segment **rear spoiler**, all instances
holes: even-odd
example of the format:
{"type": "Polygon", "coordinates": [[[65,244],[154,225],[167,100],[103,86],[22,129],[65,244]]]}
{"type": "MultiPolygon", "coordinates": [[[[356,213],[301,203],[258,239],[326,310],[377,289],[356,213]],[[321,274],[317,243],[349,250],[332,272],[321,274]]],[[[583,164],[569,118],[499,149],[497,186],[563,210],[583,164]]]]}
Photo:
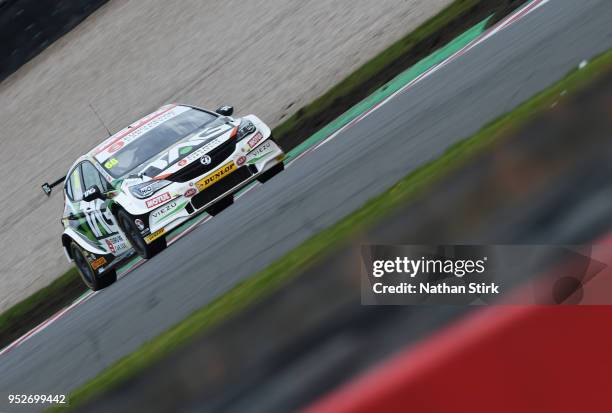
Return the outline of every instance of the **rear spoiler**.
{"type": "Polygon", "coordinates": [[[61,178],[49,184],[50,183],[45,183],[41,186],[44,193],[48,196],[50,196],[52,189],[53,188],[63,183],[66,177],[67,176],[65,176],[61,178]]]}

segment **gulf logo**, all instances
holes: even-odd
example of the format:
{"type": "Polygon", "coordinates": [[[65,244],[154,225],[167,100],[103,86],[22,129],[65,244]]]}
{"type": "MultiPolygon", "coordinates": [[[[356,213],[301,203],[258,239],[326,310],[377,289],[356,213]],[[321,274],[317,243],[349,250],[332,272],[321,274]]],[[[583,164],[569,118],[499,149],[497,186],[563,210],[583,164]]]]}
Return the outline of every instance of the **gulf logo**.
{"type": "Polygon", "coordinates": [[[186,198],[190,198],[197,194],[197,190],[194,188],[189,188],[184,194],[184,195],[186,198]]]}

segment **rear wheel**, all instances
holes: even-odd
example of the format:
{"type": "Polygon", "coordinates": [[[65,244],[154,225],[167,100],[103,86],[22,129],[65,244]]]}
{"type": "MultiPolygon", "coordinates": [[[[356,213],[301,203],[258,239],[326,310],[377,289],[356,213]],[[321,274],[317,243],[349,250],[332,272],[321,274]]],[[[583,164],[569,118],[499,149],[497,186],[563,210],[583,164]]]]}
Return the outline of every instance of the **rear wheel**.
{"type": "Polygon", "coordinates": [[[117,277],[116,271],[113,269],[109,270],[98,276],[89,263],[82,248],[74,242],[71,242],[71,253],[81,277],[86,286],[92,290],[95,291],[105,288],[112,284],[116,281],[117,277]]]}
{"type": "Polygon", "coordinates": [[[146,243],[140,231],[134,221],[136,219],[124,210],[120,209],[117,215],[117,220],[119,225],[137,254],[143,258],[148,259],[152,258],[167,247],[167,243],[165,237],[162,237],[149,244],[146,243]]]}
{"type": "Polygon", "coordinates": [[[229,195],[222,199],[216,202],[216,203],[209,207],[205,210],[209,215],[213,216],[217,215],[224,210],[233,204],[234,199],[233,195],[229,195]]]}
{"type": "Polygon", "coordinates": [[[271,168],[260,175],[257,179],[260,183],[264,183],[270,180],[270,179],[284,170],[284,164],[285,163],[281,162],[271,168]]]}

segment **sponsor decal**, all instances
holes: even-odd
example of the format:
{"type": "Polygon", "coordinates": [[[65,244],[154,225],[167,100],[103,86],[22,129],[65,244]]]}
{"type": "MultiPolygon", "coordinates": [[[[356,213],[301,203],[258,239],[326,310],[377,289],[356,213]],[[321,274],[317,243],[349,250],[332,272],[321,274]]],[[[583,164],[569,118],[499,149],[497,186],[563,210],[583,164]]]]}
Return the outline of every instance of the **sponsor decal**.
{"type": "Polygon", "coordinates": [[[114,135],[95,149],[96,158],[101,162],[105,162],[113,153],[137,139],[149,131],[172,118],[190,109],[174,105],[169,106],[165,106],[145,117],[114,135]]]}
{"type": "Polygon", "coordinates": [[[193,188],[189,188],[184,194],[184,197],[190,198],[197,194],[197,190],[193,188]]]}
{"type": "Polygon", "coordinates": [[[163,194],[151,199],[145,202],[148,209],[154,208],[171,199],[171,195],[167,192],[163,194]]]}
{"type": "Polygon", "coordinates": [[[231,162],[226,164],[213,172],[209,175],[196,183],[196,186],[199,191],[201,191],[217,182],[236,170],[237,168],[235,162],[231,162]]]}
{"type": "Polygon", "coordinates": [[[90,264],[93,270],[97,270],[98,269],[107,263],[106,259],[103,257],[101,257],[91,262],[91,264],[90,264]]]}
{"type": "Polygon", "coordinates": [[[153,213],[152,216],[153,221],[156,223],[160,221],[166,220],[180,212],[184,209],[188,202],[176,203],[178,202],[172,202],[160,208],[153,213]]]}
{"type": "Polygon", "coordinates": [[[113,255],[114,253],[115,255],[116,251],[115,246],[114,245],[109,239],[105,240],[107,246],[113,255]]]}
{"type": "MultiPolygon", "coordinates": [[[[215,148],[227,140],[226,136],[221,136],[207,143],[206,144],[187,156],[186,159],[190,162],[200,158],[208,152],[215,148]]],[[[224,131],[223,134],[224,134],[228,131],[224,131]]]]}
{"type": "Polygon", "coordinates": [[[86,197],[90,196],[96,192],[96,189],[93,187],[83,192],[83,198],[88,198],[86,197]]]}
{"type": "Polygon", "coordinates": [[[236,164],[239,166],[243,165],[246,161],[246,157],[245,156],[241,156],[236,160],[236,164]]]}
{"type": "Polygon", "coordinates": [[[182,160],[178,162],[178,166],[181,167],[185,166],[186,164],[187,166],[188,161],[186,159],[182,159],[182,160]]]}
{"type": "Polygon", "coordinates": [[[166,231],[165,228],[162,228],[154,232],[148,236],[144,238],[145,242],[148,244],[154,241],[164,235],[166,231]]]}
{"type": "Polygon", "coordinates": [[[265,156],[270,153],[274,149],[272,144],[269,140],[264,143],[248,154],[248,163],[253,164],[261,160],[265,156]]]}
{"type": "MultiPolygon", "coordinates": [[[[158,221],[162,219],[164,219],[164,217],[168,215],[169,216],[173,210],[178,209],[179,205],[176,201],[173,201],[169,203],[160,208],[159,208],[151,213],[152,218],[156,221],[158,221]]],[[[185,203],[184,203],[180,205],[181,208],[185,206],[185,203]]],[[[174,211],[177,212],[179,211],[174,211]]]]}
{"type": "Polygon", "coordinates": [[[124,239],[119,235],[117,235],[112,237],[105,239],[105,243],[106,243],[111,253],[115,254],[124,250],[128,249],[128,246],[124,239]]]}
{"type": "Polygon", "coordinates": [[[108,152],[112,154],[118,151],[125,145],[124,141],[117,141],[108,148],[108,152]]]}
{"type": "Polygon", "coordinates": [[[253,148],[263,139],[263,135],[259,132],[258,133],[253,136],[253,137],[249,139],[248,144],[251,148],[253,148]]]}
{"type": "Polygon", "coordinates": [[[137,218],[134,222],[137,227],[140,231],[143,231],[145,227],[145,225],[143,221],[141,219],[137,218]]]}

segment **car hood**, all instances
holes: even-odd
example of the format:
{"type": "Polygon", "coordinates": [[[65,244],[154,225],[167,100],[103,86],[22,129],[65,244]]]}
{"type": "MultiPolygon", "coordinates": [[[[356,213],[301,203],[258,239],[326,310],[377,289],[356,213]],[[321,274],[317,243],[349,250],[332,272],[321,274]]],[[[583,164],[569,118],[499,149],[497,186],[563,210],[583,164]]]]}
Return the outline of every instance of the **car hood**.
{"type": "Polygon", "coordinates": [[[162,179],[177,172],[229,140],[239,124],[239,120],[232,120],[221,124],[206,127],[193,133],[165,150],[143,166],[137,174],[133,174],[129,177],[131,182],[144,182],[154,179],[162,179]]]}

